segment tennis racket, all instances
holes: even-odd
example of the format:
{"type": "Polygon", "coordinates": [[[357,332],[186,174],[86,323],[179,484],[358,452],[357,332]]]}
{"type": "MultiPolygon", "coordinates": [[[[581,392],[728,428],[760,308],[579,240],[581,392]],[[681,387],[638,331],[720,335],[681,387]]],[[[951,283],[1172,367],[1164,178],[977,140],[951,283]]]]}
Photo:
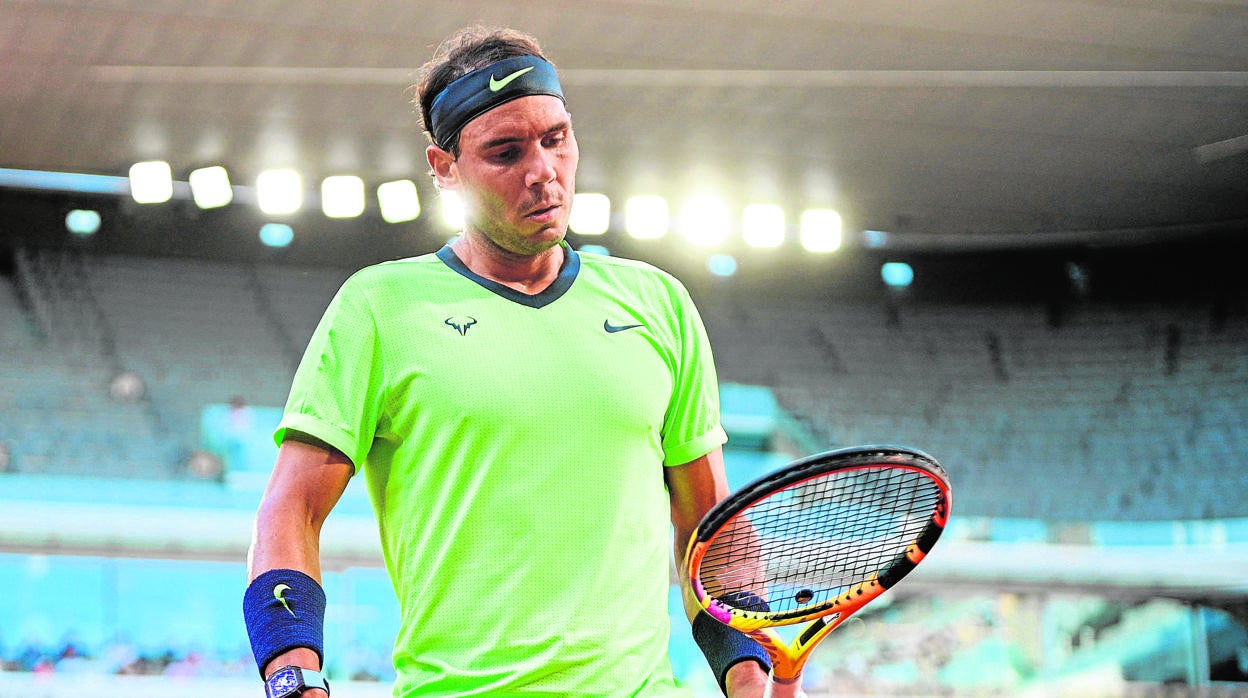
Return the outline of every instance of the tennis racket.
{"type": "Polygon", "coordinates": [[[933,457],[916,450],[894,446],[864,446],[827,452],[800,459],[743,487],[708,510],[690,539],[685,558],[689,591],[712,617],[755,638],[772,659],[772,681],[777,690],[799,691],[801,671],[817,644],[848,618],[895,585],[921,562],[941,535],[952,507],[951,489],[945,470],[933,457]],[[792,641],[785,641],[774,628],[808,622],[792,641]]]}

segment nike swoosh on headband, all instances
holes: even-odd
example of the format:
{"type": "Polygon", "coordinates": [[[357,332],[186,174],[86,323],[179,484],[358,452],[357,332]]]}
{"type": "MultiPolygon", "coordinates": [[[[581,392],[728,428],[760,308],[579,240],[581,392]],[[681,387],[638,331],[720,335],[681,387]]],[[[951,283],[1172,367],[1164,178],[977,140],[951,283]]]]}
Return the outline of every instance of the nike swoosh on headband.
{"type": "Polygon", "coordinates": [[[522,75],[534,69],[535,67],[531,66],[514,72],[508,75],[501,80],[497,80],[492,74],[489,83],[489,90],[492,92],[497,92],[505,87],[511,82],[522,75]]]}

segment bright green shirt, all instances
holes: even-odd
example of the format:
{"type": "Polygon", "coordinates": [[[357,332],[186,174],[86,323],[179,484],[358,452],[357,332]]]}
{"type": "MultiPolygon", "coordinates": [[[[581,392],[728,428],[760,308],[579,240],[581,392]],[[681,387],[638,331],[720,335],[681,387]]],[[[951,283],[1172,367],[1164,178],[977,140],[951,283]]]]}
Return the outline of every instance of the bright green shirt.
{"type": "Polygon", "coordinates": [[[719,422],[717,381],[704,327],[685,289],[672,276],[643,263],[574,252],[565,245],[565,262],[556,283],[538,295],[524,295],[474,274],[449,250],[362,269],[342,286],[315,333],[295,378],[277,439],[291,429],[312,435],[345,452],[364,473],[378,520],[385,560],[403,615],[394,653],[397,696],[438,695],[680,696],[667,657],[669,622],[670,507],[661,469],[695,460],[727,440],[719,422]]]}

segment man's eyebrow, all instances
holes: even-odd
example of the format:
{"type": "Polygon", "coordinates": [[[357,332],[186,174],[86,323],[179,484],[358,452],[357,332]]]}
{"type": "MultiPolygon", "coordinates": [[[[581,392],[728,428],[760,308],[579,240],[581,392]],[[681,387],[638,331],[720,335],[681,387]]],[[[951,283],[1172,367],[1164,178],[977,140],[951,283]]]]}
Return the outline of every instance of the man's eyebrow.
{"type": "MultiPolygon", "coordinates": [[[[524,141],[527,138],[519,136],[504,136],[487,141],[482,148],[489,149],[505,145],[524,141]]],[[[565,120],[556,124],[544,131],[541,135],[543,137],[560,132],[570,130],[571,124],[571,120],[565,120]]]]}

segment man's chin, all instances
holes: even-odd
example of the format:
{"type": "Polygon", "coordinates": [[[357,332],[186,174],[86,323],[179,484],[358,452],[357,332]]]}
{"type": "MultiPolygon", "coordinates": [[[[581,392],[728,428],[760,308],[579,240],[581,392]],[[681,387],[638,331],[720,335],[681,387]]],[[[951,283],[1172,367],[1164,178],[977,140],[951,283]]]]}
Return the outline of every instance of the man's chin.
{"type": "Polygon", "coordinates": [[[522,238],[507,240],[505,246],[498,241],[491,241],[497,247],[510,254],[518,256],[536,256],[546,252],[558,246],[565,238],[567,228],[544,228],[522,238]]]}

